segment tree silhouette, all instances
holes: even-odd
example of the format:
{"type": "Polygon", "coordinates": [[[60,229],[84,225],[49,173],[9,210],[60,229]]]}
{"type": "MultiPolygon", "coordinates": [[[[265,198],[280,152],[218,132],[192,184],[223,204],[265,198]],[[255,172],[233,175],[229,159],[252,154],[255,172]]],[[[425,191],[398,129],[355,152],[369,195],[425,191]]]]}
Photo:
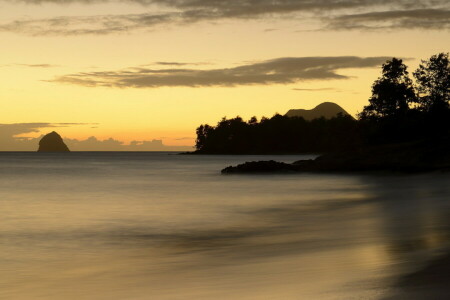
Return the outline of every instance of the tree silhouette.
{"type": "Polygon", "coordinates": [[[382,65],[382,76],[375,81],[372,87],[372,95],[369,101],[369,105],[364,107],[363,111],[359,115],[360,119],[395,117],[401,116],[405,114],[409,108],[409,104],[417,101],[412,82],[408,75],[407,66],[403,64],[401,59],[394,58],[382,65]]]}
{"type": "Polygon", "coordinates": [[[313,152],[326,152],[344,148],[353,147],[358,141],[358,135],[357,121],[348,115],[339,115],[331,119],[321,118],[307,121],[300,117],[289,117],[276,114],[270,118],[263,117],[259,123],[254,116],[247,123],[240,117],[229,119],[223,118],[216,126],[200,125],[197,129],[197,137],[196,148],[199,153],[232,154],[253,154],[313,152]]]}
{"type": "Polygon", "coordinates": [[[258,122],[257,118],[258,117],[254,116],[247,122],[249,125],[256,125],[258,122]]]}
{"type": "Polygon", "coordinates": [[[417,82],[417,89],[419,93],[419,102],[421,107],[424,111],[435,112],[449,109],[450,91],[450,76],[449,53],[441,53],[432,56],[428,61],[422,61],[418,69],[413,73],[417,82]]]}
{"type": "Polygon", "coordinates": [[[196,146],[194,146],[198,149],[204,148],[207,142],[207,138],[209,134],[212,129],[207,123],[206,125],[202,125],[197,128],[196,131],[197,137],[196,142],[196,146]]]}
{"type": "Polygon", "coordinates": [[[409,144],[420,141],[426,141],[432,145],[450,143],[450,79],[449,54],[441,53],[431,57],[428,61],[423,61],[415,73],[417,92],[401,59],[394,58],[382,65],[382,75],[374,82],[369,103],[359,115],[359,120],[341,114],[331,119],[319,118],[307,120],[301,117],[292,117],[275,114],[272,118],[262,117],[259,122],[255,116],[246,122],[240,117],[229,119],[223,118],[216,126],[202,125],[197,128],[196,152],[216,154],[251,154],[288,153],[318,153],[344,151],[372,146],[386,146],[404,143],[409,144]]]}

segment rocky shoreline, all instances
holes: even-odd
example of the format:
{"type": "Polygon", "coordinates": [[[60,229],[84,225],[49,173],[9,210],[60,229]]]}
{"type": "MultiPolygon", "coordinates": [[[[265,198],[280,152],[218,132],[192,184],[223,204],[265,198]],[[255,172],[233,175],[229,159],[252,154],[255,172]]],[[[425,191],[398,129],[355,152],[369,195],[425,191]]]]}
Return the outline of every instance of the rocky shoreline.
{"type": "Polygon", "coordinates": [[[322,155],[313,160],[303,160],[297,161],[291,164],[273,161],[258,161],[248,162],[235,166],[231,166],[224,168],[220,173],[225,174],[266,173],[318,172],[365,172],[386,171],[391,172],[414,173],[436,171],[450,171],[450,138],[431,141],[423,141],[412,143],[379,146],[375,147],[369,147],[322,155]]]}

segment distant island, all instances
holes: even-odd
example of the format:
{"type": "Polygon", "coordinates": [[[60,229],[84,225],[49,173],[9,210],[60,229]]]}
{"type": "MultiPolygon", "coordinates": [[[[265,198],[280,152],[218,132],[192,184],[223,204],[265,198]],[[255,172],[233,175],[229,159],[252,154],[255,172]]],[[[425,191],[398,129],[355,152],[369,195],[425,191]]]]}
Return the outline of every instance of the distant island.
{"type": "Polygon", "coordinates": [[[271,172],[275,171],[288,172],[373,171],[390,171],[413,172],[439,170],[450,170],[450,66],[448,53],[440,53],[422,62],[414,73],[415,83],[410,77],[406,66],[401,59],[393,58],[382,65],[380,77],[374,82],[368,104],[362,110],[355,119],[337,104],[328,102],[319,105],[311,110],[291,110],[284,116],[277,114],[270,118],[263,118],[259,121],[254,117],[246,122],[239,117],[231,119],[223,118],[216,126],[202,125],[197,128],[196,153],[201,154],[266,154],[311,153],[323,154],[316,159],[300,161],[289,164],[271,161],[248,162],[244,164],[223,169],[221,173],[271,172]]]}
{"type": "Polygon", "coordinates": [[[342,107],[335,103],[331,102],[325,102],[318,105],[314,108],[310,110],[302,109],[292,109],[287,112],[284,116],[291,117],[300,117],[308,121],[321,118],[330,119],[334,118],[340,115],[345,116],[349,116],[351,115],[342,108],[342,107]]]}
{"type": "Polygon", "coordinates": [[[67,146],[64,142],[60,135],[56,132],[54,131],[44,136],[39,142],[39,147],[37,151],[38,152],[70,152],[69,148],[67,146]]]}

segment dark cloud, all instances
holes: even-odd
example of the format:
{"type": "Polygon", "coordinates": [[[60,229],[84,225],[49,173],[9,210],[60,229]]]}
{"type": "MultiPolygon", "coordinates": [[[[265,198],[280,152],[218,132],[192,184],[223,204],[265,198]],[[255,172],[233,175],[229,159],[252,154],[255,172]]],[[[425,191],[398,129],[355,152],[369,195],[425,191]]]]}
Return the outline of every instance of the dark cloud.
{"type": "Polygon", "coordinates": [[[264,32],[270,32],[277,31],[280,29],[272,28],[267,28],[269,29],[265,29],[264,32]]]}
{"type": "Polygon", "coordinates": [[[412,6],[418,8],[443,5],[449,4],[446,0],[399,0],[395,1],[387,0],[238,0],[141,0],[4,0],[4,2],[16,3],[19,2],[31,4],[53,3],[58,4],[83,3],[89,4],[94,3],[116,2],[135,3],[145,5],[157,5],[166,8],[178,9],[180,11],[192,11],[191,15],[197,15],[201,12],[216,12],[221,15],[233,17],[238,16],[249,16],[276,13],[286,13],[300,11],[317,11],[343,9],[359,9],[363,8],[384,6],[409,8],[412,6]]]}
{"type": "Polygon", "coordinates": [[[446,30],[450,29],[450,10],[424,9],[417,9],[415,10],[408,10],[390,11],[374,12],[359,14],[344,15],[332,18],[329,19],[326,29],[341,30],[362,30],[397,29],[425,29],[446,30]]]}
{"type": "Polygon", "coordinates": [[[37,132],[42,128],[48,128],[67,127],[81,125],[97,125],[97,123],[47,123],[43,122],[41,123],[38,122],[34,123],[22,123],[4,124],[0,124],[0,129],[2,133],[6,132],[9,134],[16,135],[24,133],[37,132]]]}
{"type": "Polygon", "coordinates": [[[86,72],[66,75],[55,78],[52,82],[65,83],[87,86],[150,88],[169,86],[202,87],[211,86],[265,85],[270,84],[287,84],[300,81],[313,80],[347,79],[350,77],[336,72],[342,69],[378,67],[390,57],[370,57],[340,56],[338,57],[292,57],[280,58],[240,66],[232,68],[206,70],[189,68],[170,68],[164,69],[134,68],[108,72],[86,72]]]}
{"type": "MultiPolygon", "coordinates": [[[[120,2],[135,3],[163,7],[165,13],[151,13],[112,15],[80,16],[65,16],[42,19],[20,19],[4,24],[0,24],[0,31],[11,32],[35,36],[48,35],[100,35],[131,32],[136,30],[151,29],[163,25],[183,25],[206,21],[216,21],[226,19],[256,19],[273,17],[295,19],[315,19],[326,24],[325,30],[345,29],[365,29],[364,20],[387,23],[376,28],[403,28],[442,29],[438,24],[444,24],[444,29],[448,29],[449,20],[447,12],[450,7],[449,0],[401,0],[397,1],[379,0],[232,0],[124,0],[120,2]],[[430,20],[433,16],[437,16],[438,20],[430,20]],[[352,20],[357,22],[353,27],[352,20]],[[337,25],[336,29],[333,24],[337,25]]],[[[92,3],[113,2],[104,0],[23,0],[22,2],[38,4],[43,3],[92,3]]]]}
{"type": "Polygon", "coordinates": [[[173,62],[157,62],[154,64],[158,65],[169,66],[181,66],[190,65],[189,63],[173,62]]]}
{"type": "Polygon", "coordinates": [[[82,16],[64,16],[52,18],[38,19],[28,19],[16,20],[12,22],[4,24],[0,24],[0,31],[17,33],[35,36],[43,36],[58,35],[65,36],[88,35],[103,35],[115,33],[124,33],[145,28],[151,28],[157,25],[176,22],[178,18],[177,14],[170,13],[157,15],[144,13],[144,14],[108,15],[82,16]]]}

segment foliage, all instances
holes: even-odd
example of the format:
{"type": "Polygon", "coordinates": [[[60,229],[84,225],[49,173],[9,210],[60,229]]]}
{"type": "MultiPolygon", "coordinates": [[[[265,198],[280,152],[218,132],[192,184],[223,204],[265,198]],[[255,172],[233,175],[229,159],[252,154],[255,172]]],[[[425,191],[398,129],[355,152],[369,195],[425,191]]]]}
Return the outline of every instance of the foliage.
{"type": "Polygon", "coordinates": [[[445,110],[449,108],[450,94],[450,74],[449,53],[439,53],[441,54],[434,55],[427,61],[422,61],[418,69],[414,73],[417,83],[417,89],[419,93],[419,102],[422,109],[434,113],[445,110]]]}
{"type": "Polygon", "coordinates": [[[382,67],[382,76],[376,80],[372,87],[372,95],[369,101],[369,105],[365,106],[363,112],[359,115],[360,119],[377,118],[395,118],[405,115],[409,108],[409,104],[417,101],[414,89],[412,84],[412,80],[409,78],[407,68],[400,59],[393,58],[392,60],[386,62],[382,67]]]}
{"type": "Polygon", "coordinates": [[[341,116],[328,120],[323,118],[307,121],[299,117],[288,117],[277,114],[270,118],[263,118],[259,123],[255,117],[246,122],[240,117],[229,119],[223,118],[216,126],[202,125],[197,128],[197,139],[196,147],[199,153],[255,154],[278,153],[322,152],[333,151],[352,145],[356,142],[353,138],[357,133],[357,122],[350,116],[341,116]]]}
{"type": "Polygon", "coordinates": [[[358,116],[358,121],[349,116],[340,115],[330,119],[321,118],[308,121],[300,117],[288,117],[277,114],[270,118],[263,117],[259,122],[254,116],[247,123],[240,117],[229,119],[223,118],[216,126],[202,125],[197,128],[196,153],[225,154],[310,153],[333,152],[371,145],[390,144],[425,140],[434,141],[448,138],[450,134],[450,110],[449,106],[450,86],[449,54],[441,53],[431,57],[428,61],[424,61],[413,74],[417,82],[415,87],[409,76],[406,65],[400,59],[394,58],[382,65],[382,76],[374,82],[369,103],[358,116]]]}

